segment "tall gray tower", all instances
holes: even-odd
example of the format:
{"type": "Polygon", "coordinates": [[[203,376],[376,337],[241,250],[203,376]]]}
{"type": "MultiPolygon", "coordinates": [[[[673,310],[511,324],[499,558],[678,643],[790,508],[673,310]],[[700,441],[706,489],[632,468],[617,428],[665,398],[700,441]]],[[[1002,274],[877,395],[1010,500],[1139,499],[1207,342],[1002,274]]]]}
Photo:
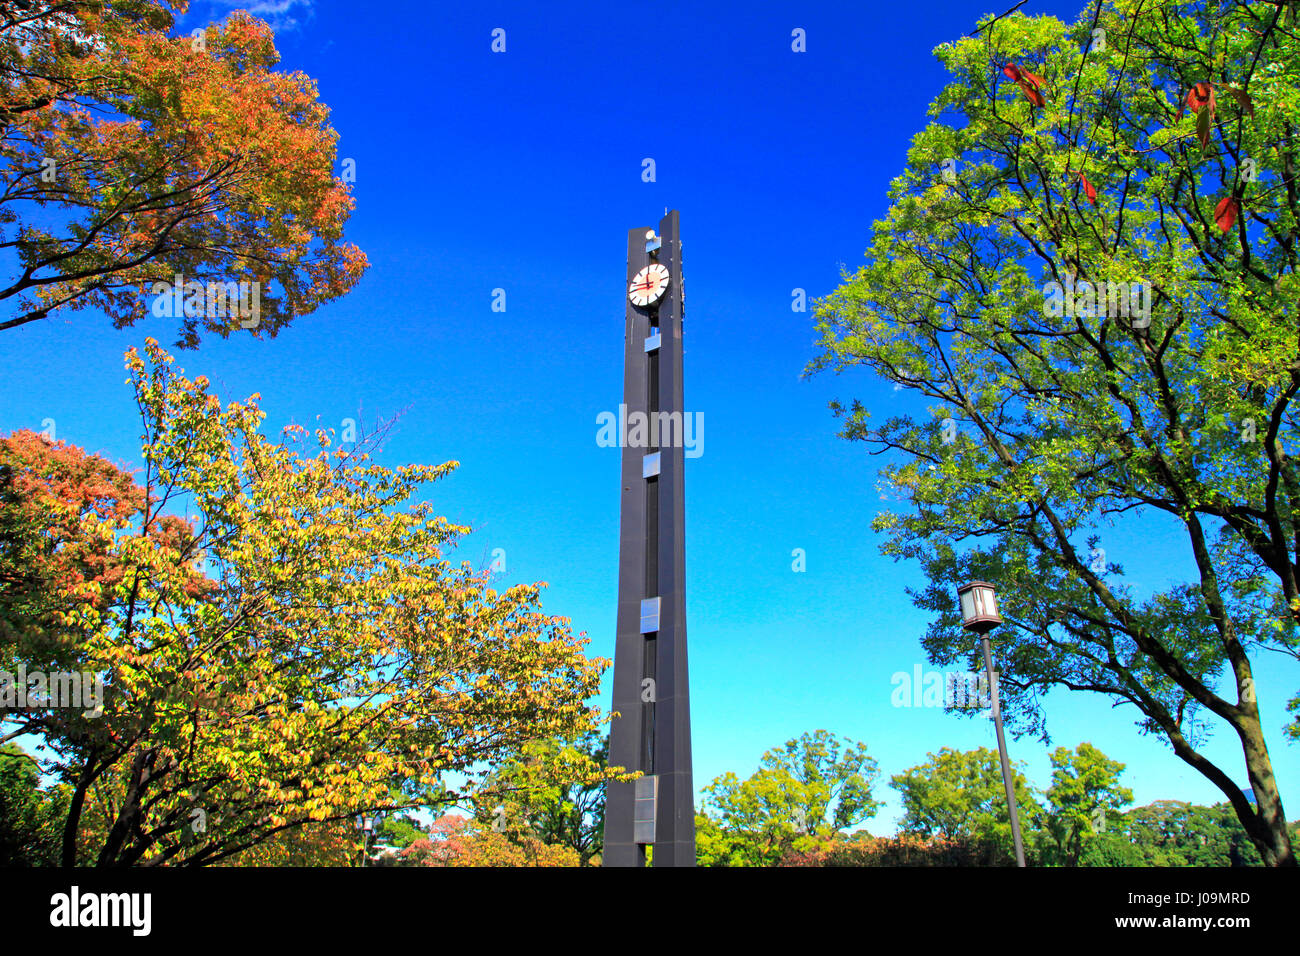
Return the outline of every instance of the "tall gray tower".
{"type": "Polygon", "coordinates": [[[678,212],[674,209],[660,221],[658,234],[643,226],[628,233],[624,407],[620,415],[620,434],[628,436],[622,451],[619,584],[612,710],[620,714],[611,725],[609,763],[644,773],[636,782],[607,784],[603,864],[607,866],[644,866],[647,845],[654,845],[654,866],[695,866],[694,815],[685,610],[684,493],[683,323],[682,262],[678,212]],[[640,431],[634,426],[638,413],[650,427],[640,431]]]}

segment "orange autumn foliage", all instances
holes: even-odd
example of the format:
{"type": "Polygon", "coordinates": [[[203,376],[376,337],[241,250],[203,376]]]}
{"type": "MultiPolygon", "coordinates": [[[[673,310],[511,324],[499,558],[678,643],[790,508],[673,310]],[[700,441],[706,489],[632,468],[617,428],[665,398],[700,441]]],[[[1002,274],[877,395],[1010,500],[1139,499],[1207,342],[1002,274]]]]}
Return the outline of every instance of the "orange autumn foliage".
{"type": "Polygon", "coordinates": [[[794,867],[910,867],[1012,866],[1015,862],[994,844],[974,839],[947,839],[940,837],[923,838],[906,834],[890,837],[875,837],[868,834],[856,834],[848,838],[824,838],[814,850],[788,852],[779,865],[794,867]]]}
{"type": "Polygon", "coordinates": [[[581,865],[578,852],[569,847],[550,845],[528,835],[508,835],[458,815],[445,815],[435,820],[430,829],[430,836],[414,842],[400,854],[404,865],[458,867],[575,867],[581,865]]]}
{"type": "Polygon", "coordinates": [[[261,299],[256,323],[204,307],[177,316],[180,347],[193,347],[204,332],[225,336],[238,329],[272,337],[290,321],[351,290],[369,263],[361,250],[341,238],[354,204],[349,187],[336,172],[338,138],[310,77],[274,70],[279,58],[270,26],[239,11],[200,35],[172,36],[174,10],[186,5],[149,2],[108,5],[90,0],[59,5],[60,12],[16,14],[0,45],[0,165],[11,186],[0,199],[0,222],[16,224],[18,273],[0,281],[0,298],[12,298],[17,307],[0,321],[0,331],[43,318],[56,310],[100,308],[120,327],[135,324],[157,303],[157,283],[172,283],[176,275],[200,283],[258,283],[261,299]]]}

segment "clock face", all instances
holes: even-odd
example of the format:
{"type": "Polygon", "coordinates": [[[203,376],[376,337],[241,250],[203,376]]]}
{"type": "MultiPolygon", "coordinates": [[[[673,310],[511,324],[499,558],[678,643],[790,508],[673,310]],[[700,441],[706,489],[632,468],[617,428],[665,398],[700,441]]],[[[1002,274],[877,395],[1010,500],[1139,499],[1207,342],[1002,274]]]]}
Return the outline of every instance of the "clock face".
{"type": "Polygon", "coordinates": [[[663,264],[653,263],[639,270],[629,286],[629,299],[635,306],[644,307],[656,303],[667,290],[670,279],[669,271],[663,264]]]}

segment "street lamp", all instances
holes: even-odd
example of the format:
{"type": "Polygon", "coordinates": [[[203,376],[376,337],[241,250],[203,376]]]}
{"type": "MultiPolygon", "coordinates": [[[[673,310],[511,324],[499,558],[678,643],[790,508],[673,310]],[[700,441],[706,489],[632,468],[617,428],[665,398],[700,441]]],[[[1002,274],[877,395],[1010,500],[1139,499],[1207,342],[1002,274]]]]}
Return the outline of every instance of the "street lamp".
{"type": "Polygon", "coordinates": [[[1014,783],[1009,764],[1000,713],[999,690],[994,674],[988,633],[1003,622],[998,610],[994,586],[986,582],[976,580],[957,588],[962,618],[962,626],[967,630],[979,634],[990,690],[992,712],[996,730],[1002,773],[1008,801],[1010,820],[1018,867],[1026,867],[1014,788],[1014,783]]]}
{"type": "Polygon", "coordinates": [[[359,825],[363,832],[363,849],[362,853],[361,866],[365,867],[368,854],[368,848],[373,829],[374,821],[374,817],[363,813],[360,818],[359,825]]]}

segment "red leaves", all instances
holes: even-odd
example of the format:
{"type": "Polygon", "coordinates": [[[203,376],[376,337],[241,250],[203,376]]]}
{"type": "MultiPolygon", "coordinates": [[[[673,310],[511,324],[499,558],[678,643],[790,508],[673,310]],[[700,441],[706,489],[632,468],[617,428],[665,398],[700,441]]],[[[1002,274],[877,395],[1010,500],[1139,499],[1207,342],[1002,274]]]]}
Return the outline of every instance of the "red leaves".
{"type": "MultiPolygon", "coordinates": [[[[1200,82],[1193,85],[1186,96],[1186,106],[1192,110],[1197,116],[1197,136],[1203,150],[1208,146],[1210,135],[1210,129],[1212,125],[1216,108],[1216,102],[1213,87],[1209,82],[1200,82]]],[[[1177,116],[1181,118],[1183,111],[1181,107],[1177,116]]]]}
{"type": "Polygon", "coordinates": [[[1240,209],[1238,201],[1233,196],[1224,196],[1216,206],[1214,212],[1215,222],[1223,233],[1227,233],[1234,225],[1238,217],[1240,209]]]}
{"type": "Polygon", "coordinates": [[[1002,73],[1017,83],[1034,107],[1044,107],[1046,102],[1038,88],[1045,85],[1045,81],[1040,77],[1026,69],[1019,68],[1014,63],[1008,63],[1003,68],[1002,73]]]}
{"type": "Polygon", "coordinates": [[[1004,69],[1004,73],[1010,76],[1018,82],[1026,82],[1036,89],[1038,87],[1044,84],[1045,80],[1028,70],[1019,68],[1010,63],[1004,69]]]}
{"type": "Polygon", "coordinates": [[[1097,205],[1097,193],[1095,188],[1084,174],[1080,173],[1080,179],[1086,197],[1094,206],[1097,205]]]}
{"type": "Polygon", "coordinates": [[[1098,205],[1097,196],[1097,191],[1095,187],[1083,172],[1080,171],[1073,174],[1069,182],[1080,182],[1086,199],[1094,206],[1098,205]]]}
{"type": "MultiPolygon", "coordinates": [[[[1200,82],[1193,85],[1187,94],[1185,105],[1195,113],[1197,118],[1196,124],[1197,136],[1203,150],[1208,146],[1210,135],[1217,107],[1213,85],[1208,82],[1200,82]]],[[[1224,89],[1232,96],[1240,110],[1253,118],[1256,114],[1252,98],[1244,89],[1225,85],[1224,89]]],[[[1181,106],[1177,117],[1181,119],[1184,112],[1181,106]]]]}
{"type": "Polygon", "coordinates": [[[1198,112],[1207,105],[1213,110],[1215,103],[1215,97],[1212,84],[1205,82],[1198,82],[1190,89],[1186,99],[1187,105],[1193,112],[1198,112]]]}

